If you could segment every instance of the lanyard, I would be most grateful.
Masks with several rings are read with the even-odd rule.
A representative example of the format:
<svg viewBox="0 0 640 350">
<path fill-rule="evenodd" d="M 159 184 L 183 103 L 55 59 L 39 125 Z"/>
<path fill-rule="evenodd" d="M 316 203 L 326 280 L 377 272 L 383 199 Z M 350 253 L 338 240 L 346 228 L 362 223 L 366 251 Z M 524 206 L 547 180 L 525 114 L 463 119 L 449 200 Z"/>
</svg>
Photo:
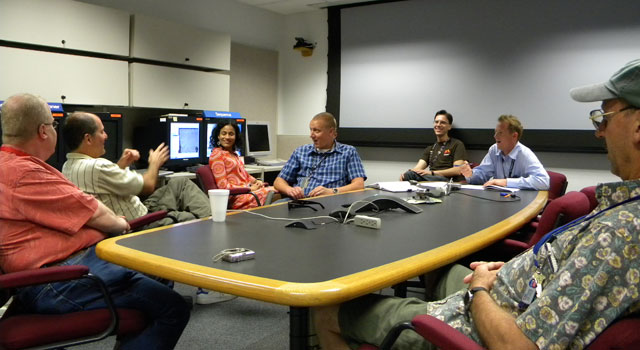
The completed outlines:
<svg viewBox="0 0 640 350">
<path fill-rule="evenodd" d="M 431 167 L 432 167 L 435 161 L 439 156 L 443 150 L 450 141 L 452 139 L 449 139 L 442 144 L 438 152 L 435 157 L 432 157 L 434 149 L 438 144 L 438 142 L 434 143 L 434 144 L 431 149 L 429 155 L 429 162 L 428 166 Z"/>
<path fill-rule="evenodd" d="M 311 178 L 312 176 L 316 170 L 324 161 L 329 155 L 332 152 L 330 151 L 324 153 L 322 159 L 311 169 L 309 175 L 306 177 Z"/>
<path fill-rule="evenodd" d="M 537 259 L 537 255 L 540 249 L 544 244 L 553 239 L 560 234 L 573 227 L 585 221 L 588 221 L 603 213 L 619 206 L 633 201 L 640 200 L 640 195 L 628 199 L 622 202 L 615 204 L 600 211 L 592 215 L 588 216 L 586 215 L 576 219 L 562 226 L 555 229 L 548 233 L 536 243 L 533 249 L 534 257 L 534 263 L 537 268 L 540 268 L 539 263 Z"/>
<path fill-rule="evenodd" d="M 504 178 L 507 179 L 512 177 L 513 170 L 515 163 L 515 159 L 511 159 L 511 162 L 509 170 L 508 175 L 506 173 L 504 167 L 504 157 L 507 157 L 505 156 L 500 156 L 501 166 L 501 167 L 503 171 Z"/>
</svg>

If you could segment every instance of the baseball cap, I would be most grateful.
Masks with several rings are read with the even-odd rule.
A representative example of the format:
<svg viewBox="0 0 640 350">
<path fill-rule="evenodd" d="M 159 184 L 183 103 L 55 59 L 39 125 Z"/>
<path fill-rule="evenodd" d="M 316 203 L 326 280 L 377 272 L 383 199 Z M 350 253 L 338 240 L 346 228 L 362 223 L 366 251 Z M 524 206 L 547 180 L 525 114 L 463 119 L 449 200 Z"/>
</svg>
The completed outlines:
<svg viewBox="0 0 640 350">
<path fill-rule="evenodd" d="M 636 59 L 628 63 L 610 77 L 608 81 L 601 83 L 574 88 L 570 90 L 570 94 L 573 99 L 579 102 L 593 102 L 616 98 L 622 98 L 635 107 L 640 107 L 640 59 Z"/>
</svg>

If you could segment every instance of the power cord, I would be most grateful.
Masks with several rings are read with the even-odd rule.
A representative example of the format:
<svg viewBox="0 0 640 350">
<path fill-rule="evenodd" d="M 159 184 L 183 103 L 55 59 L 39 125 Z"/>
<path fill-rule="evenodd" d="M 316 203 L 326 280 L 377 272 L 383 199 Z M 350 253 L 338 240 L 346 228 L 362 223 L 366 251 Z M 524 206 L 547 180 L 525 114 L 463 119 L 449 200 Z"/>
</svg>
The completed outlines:
<svg viewBox="0 0 640 350">
<path fill-rule="evenodd" d="M 336 218 L 329 216 L 318 216 L 298 218 L 289 218 L 273 217 L 253 211 L 249 210 L 227 210 L 230 212 L 242 212 L 263 217 L 271 220 L 288 221 L 310 220 L 319 219 L 330 219 L 334 221 L 339 223 L 341 221 Z M 323 225 L 331 222 L 325 222 L 319 224 Z"/>
<path fill-rule="evenodd" d="M 507 198 L 505 195 L 505 199 L 499 199 L 499 200 L 473 195 L 464 192 L 456 191 L 455 192 L 451 192 L 451 193 L 465 195 L 471 197 L 489 201 L 498 202 L 513 202 L 520 201 L 521 198 L 514 193 L 510 193 Z"/>
</svg>

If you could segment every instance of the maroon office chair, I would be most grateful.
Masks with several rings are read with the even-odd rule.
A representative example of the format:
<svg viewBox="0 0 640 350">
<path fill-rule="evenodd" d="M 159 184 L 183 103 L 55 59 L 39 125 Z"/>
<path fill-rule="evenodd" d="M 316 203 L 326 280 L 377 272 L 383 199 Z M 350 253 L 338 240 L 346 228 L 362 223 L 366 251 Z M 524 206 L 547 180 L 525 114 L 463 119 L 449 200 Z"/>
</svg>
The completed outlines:
<svg viewBox="0 0 640 350">
<path fill-rule="evenodd" d="M 549 203 L 542 213 L 539 222 L 535 231 L 523 240 L 507 238 L 493 245 L 481 252 L 479 256 L 474 256 L 472 259 L 486 260 L 488 258 L 494 260 L 507 261 L 523 251 L 533 246 L 547 233 L 555 228 L 565 224 L 587 214 L 591 211 L 587 196 L 580 192 L 571 191 Z M 465 262 L 471 261 L 466 258 Z"/>
<path fill-rule="evenodd" d="M 161 210 L 159 211 L 153 212 L 132 220 L 128 221 L 130 228 L 130 232 L 134 232 L 151 223 L 164 218 L 168 214 L 167 210 Z"/>
<path fill-rule="evenodd" d="M 589 199 L 590 205 L 590 209 L 592 210 L 596 208 L 598 204 L 598 202 L 596 196 L 596 186 L 589 186 L 580 190 L 580 192 L 584 193 L 587 197 Z"/>
<path fill-rule="evenodd" d="M 7 350 L 31 348 L 44 349 L 57 349 L 101 340 L 111 335 L 119 337 L 135 334 L 140 332 L 146 328 L 147 322 L 143 313 L 137 310 L 120 308 L 115 308 L 105 285 L 101 279 L 89 273 L 89 267 L 76 265 L 74 266 L 56 266 L 4 274 L 0 274 L 0 304 L 5 304 L 14 293 L 16 288 L 54 282 L 78 280 L 82 279 L 90 281 L 98 286 L 104 297 L 107 308 L 63 314 L 37 314 L 26 312 L 15 298 L 0 319 L 0 348 Z"/>
<path fill-rule="evenodd" d="M 546 170 L 550 178 L 550 184 L 548 192 L 548 200 L 551 201 L 555 199 L 564 195 L 565 194 L 568 183 L 566 176 L 563 174 Z"/>
<path fill-rule="evenodd" d="M 215 178 L 209 166 L 204 165 L 197 168 L 196 175 L 199 181 L 201 187 L 205 193 L 208 193 L 208 190 L 213 189 L 217 189 L 218 187 L 216 183 Z M 251 194 L 256 201 L 258 206 L 261 206 L 260 200 L 256 194 L 252 192 L 249 187 L 244 187 L 240 188 L 230 188 L 230 197 L 233 196 L 243 194 Z"/>
<path fill-rule="evenodd" d="M 547 205 L 555 199 L 564 195 L 568 184 L 566 176 L 563 174 L 546 170 L 550 178 L 550 181 L 548 193 L 548 200 L 546 204 Z M 534 231 L 536 230 L 540 219 L 540 214 L 539 216 L 530 221 L 529 227 L 530 226 L 529 230 Z"/>
<path fill-rule="evenodd" d="M 457 330 L 437 318 L 427 315 L 418 315 L 410 322 L 405 322 L 397 324 L 386 336 L 379 348 L 368 344 L 361 345 L 358 350 L 389 350 L 402 331 L 410 329 L 418 333 L 425 339 L 436 346 L 441 350 L 482 350 L 484 348 Z M 617 320 L 606 329 L 590 344 L 584 349 L 589 350 L 604 350 L 637 349 L 640 345 L 640 334 L 637 330 L 640 326 L 640 317 L 636 316 Z"/>
<path fill-rule="evenodd" d="M 486 248 L 478 252 L 459 260 L 458 263 L 464 266 L 468 266 L 472 261 L 507 261 L 520 253 L 536 244 L 544 235 L 555 228 L 565 224 L 589 213 L 590 209 L 589 201 L 586 196 L 582 192 L 571 191 L 549 203 L 542 213 L 539 222 L 535 231 L 531 233 L 522 233 L 523 237 L 515 237 L 513 235 Z"/>
</svg>

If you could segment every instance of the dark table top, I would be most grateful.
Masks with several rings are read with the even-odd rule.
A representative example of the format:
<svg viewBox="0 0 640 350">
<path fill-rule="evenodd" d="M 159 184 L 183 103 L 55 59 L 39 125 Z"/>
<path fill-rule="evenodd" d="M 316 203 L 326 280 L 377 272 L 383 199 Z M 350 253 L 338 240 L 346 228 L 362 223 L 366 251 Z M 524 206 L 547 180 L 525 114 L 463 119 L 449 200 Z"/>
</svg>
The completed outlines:
<svg viewBox="0 0 640 350">
<path fill-rule="evenodd" d="M 228 215 L 225 222 L 218 223 L 205 219 L 110 239 L 98 244 L 98 254 L 104 259 L 137 270 L 185 283 L 266 301 L 295 306 L 310 306 L 336 303 L 392 285 L 447 264 L 482 248 L 504 237 L 526 223 L 540 211 L 547 198 L 546 192 L 519 191 L 520 201 L 507 202 L 498 192 L 489 191 L 463 190 L 442 198 L 442 203 L 421 205 L 422 212 L 416 215 L 397 208 L 377 213 L 369 211 L 360 214 L 378 217 L 382 222 L 381 229 L 373 229 L 338 223 L 326 218 L 313 219 L 315 230 L 285 227 L 289 221 L 273 220 L 245 212 Z M 325 209 L 312 205 L 317 211 L 306 207 L 291 209 L 285 203 L 261 208 L 253 212 L 277 218 L 301 218 L 326 215 L 333 210 L 379 193 L 404 198 L 411 197 L 411 193 L 392 194 L 375 190 L 357 192 L 311 199 L 322 203 Z M 255 259 L 234 263 L 223 261 L 213 263 L 213 257 L 223 249 L 238 247 L 247 248 L 256 251 Z M 492 201 L 472 197 L 465 194 L 496 200 Z"/>
</svg>

